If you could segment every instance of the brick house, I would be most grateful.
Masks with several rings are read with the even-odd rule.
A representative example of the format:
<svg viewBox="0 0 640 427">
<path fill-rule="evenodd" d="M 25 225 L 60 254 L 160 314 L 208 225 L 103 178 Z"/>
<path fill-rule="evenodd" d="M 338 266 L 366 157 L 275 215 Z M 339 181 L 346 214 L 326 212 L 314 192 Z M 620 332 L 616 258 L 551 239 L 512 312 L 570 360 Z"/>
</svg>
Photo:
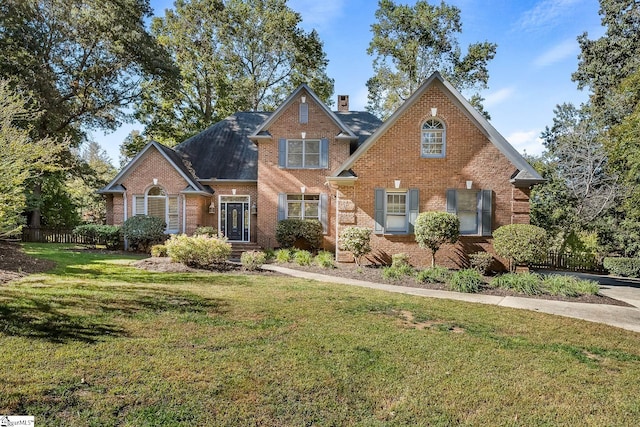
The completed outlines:
<svg viewBox="0 0 640 427">
<path fill-rule="evenodd" d="M 286 218 L 311 218 L 321 220 L 325 234 L 324 248 L 335 251 L 338 261 L 352 261 L 351 255 L 336 248 L 337 235 L 347 226 L 370 227 L 373 231 L 371 260 L 387 261 L 393 253 L 407 252 L 415 266 L 428 263 L 429 253 L 416 245 L 412 224 L 420 211 L 448 211 L 458 215 L 461 222 L 461 241 L 438 252 L 438 263 L 453 267 L 465 265 L 467 253 L 492 250 L 490 233 L 501 225 L 529 222 L 529 193 L 531 186 L 544 180 L 469 102 L 438 73 L 434 74 L 384 123 L 369 113 L 349 111 L 347 96 L 338 96 L 338 111 L 332 111 L 305 85 L 301 85 L 273 113 L 255 112 L 236 113 L 171 149 L 154 142 L 149 143 L 101 192 L 107 198 L 107 223 L 120 225 L 131 215 L 146 214 L 165 218 L 168 233 L 192 233 L 198 226 L 213 226 L 234 242 L 253 242 L 264 248 L 276 248 L 275 231 L 278 220 Z"/>
</svg>

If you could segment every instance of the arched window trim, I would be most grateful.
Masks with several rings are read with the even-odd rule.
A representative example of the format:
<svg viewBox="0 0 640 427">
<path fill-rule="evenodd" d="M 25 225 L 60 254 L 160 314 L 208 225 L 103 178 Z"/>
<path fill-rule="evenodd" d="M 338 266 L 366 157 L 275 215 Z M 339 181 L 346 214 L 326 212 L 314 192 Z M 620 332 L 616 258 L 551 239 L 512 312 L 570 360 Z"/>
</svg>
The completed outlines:
<svg viewBox="0 0 640 427">
<path fill-rule="evenodd" d="M 430 117 L 423 122 L 421 126 L 421 142 L 420 147 L 421 153 L 421 157 L 426 158 L 444 158 L 446 155 L 446 127 L 444 122 L 440 119 L 436 117 Z"/>
<path fill-rule="evenodd" d="M 179 214 L 179 196 L 174 196 L 168 195 L 165 189 L 162 186 L 154 185 L 147 188 L 143 196 L 136 196 L 138 197 L 142 197 L 144 201 L 144 211 L 139 213 L 136 209 L 136 214 L 140 214 L 149 215 L 149 199 L 164 199 L 164 220 L 167 225 L 165 232 L 168 233 L 177 233 L 180 231 Z M 154 194 L 156 190 L 160 194 Z M 134 200 L 134 204 L 137 205 Z"/>
</svg>

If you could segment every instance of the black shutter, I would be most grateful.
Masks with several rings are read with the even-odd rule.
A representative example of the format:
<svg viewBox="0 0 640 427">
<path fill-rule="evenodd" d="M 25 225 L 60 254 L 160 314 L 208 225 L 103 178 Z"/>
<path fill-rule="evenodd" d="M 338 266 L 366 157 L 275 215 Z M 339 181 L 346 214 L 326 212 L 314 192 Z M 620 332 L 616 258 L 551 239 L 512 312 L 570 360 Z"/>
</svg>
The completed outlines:
<svg viewBox="0 0 640 427">
<path fill-rule="evenodd" d="M 481 203 L 481 215 L 482 231 L 481 229 L 482 236 L 491 236 L 492 232 L 492 190 L 482 190 Z"/>
<path fill-rule="evenodd" d="M 385 197 L 386 193 L 384 189 L 380 188 L 376 188 L 374 196 L 374 221 L 375 219 L 374 233 L 379 234 L 384 234 L 384 227 L 385 213 L 384 209 L 385 203 Z"/>
</svg>

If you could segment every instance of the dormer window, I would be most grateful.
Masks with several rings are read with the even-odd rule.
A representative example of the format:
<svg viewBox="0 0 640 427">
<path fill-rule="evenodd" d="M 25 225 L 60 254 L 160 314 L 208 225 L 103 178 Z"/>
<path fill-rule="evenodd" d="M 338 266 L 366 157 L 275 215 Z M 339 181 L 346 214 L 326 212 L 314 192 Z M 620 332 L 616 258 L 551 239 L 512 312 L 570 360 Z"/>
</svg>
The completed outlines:
<svg viewBox="0 0 640 427">
<path fill-rule="evenodd" d="M 426 158 L 441 158 L 445 157 L 446 142 L 445 129 L 443 123 L 437 119 L 427 119 L 422 126 L 421 147 L 421 157 Z"/>
</svg>

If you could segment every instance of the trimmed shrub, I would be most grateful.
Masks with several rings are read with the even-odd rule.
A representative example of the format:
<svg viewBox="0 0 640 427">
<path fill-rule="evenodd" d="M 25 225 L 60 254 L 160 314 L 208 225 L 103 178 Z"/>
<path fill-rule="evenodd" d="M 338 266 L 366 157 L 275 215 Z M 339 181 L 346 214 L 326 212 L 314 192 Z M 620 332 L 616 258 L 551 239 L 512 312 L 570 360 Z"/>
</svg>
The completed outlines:
<svg viewBox="0 0 640 427">
<path fill-rule="evenodd" d="M 469 255 L 470 267 L 476 270 L 480 273 L 484 275 L 488 273 L 493 262 L 494 258 L 492 254 L 487 252 L 477 252 Z"/>
<path fill-rule="evenodd" d="M 347 227 L 340 232 L 339 243 L 340 248 L 344 250 L 349 251 L 353 254 L 355 263 L 359 266 L 361 265 L 361 258 L 371 252 L 370 242 L 372 230 L 368 228 L 360 227 Z"/>
<path fill-rule="evenodd" d="M 303 250 L 300 250 L 296 251 L 293 257 L 295 263 L 301 266 L 310 266 L 313 260 L 313 256 L 310 251 Z"/>
<path fill-rule="evenodd" d="M 542 259 L 546 256 L 548 244 L 547 234 L 545 230 L 539 227 L 528 224 L 511 224 L 497 228 L 493 234 L 494 240 L 493 244 L 495 250 L 498 255 L 510 260 L 511 264 L 511 270 L 513 271 L 517 265 L 525 265 Z"/>
<path fill-rule="evenodd" d="M 392 255 L 392 267 L 397 267 L 410 266 L 409 260 L 409 256 L 407 254 L 403 253 L 400 253 Z"/>
<path fill-rule="evenodd" d="M 382 271 L 382 278 L 389 280 L 398 280 L 404 277 L 412 276 L 415 272 L 413 268 L 408 264 L 403 264 L 396 266 L 384 267 Z"/>
<path fill-rule="evenodd" d="M 288 263 L 292 261 L 294 252 L 296 252 L 289 249 L 278 249 L 275 253 L 275 259 L 277 263 Z"/>
<path fill-rule="evenodd" d="M 435 259 L 436 253 L 443 244 L 449 243 L 453 244 L 458 240 L 460 223 L 458 218 L 455 214 L 444 212 L 424 212 L 419 214 L 415 222 L 415 238 L 420 247 L 430 249 L 432 257 L 432 267 L 435 267 Z"/>
<path fill-rule="evenodd" d="M 610 274 L 625 277 L 632 277 L 636 278 L 640 277 L 640 258 L 609 257 L 603 259 L 603 266 Z"/>
<path fill-rule="evenodd" d="M 328 269 L 331 268 L 335 268 L 335 256 L 333 253 L 326 251 L 320 251 L 314 259 L 315 264 L 322 268 Z"/>
<path fill-rule="evenodd" d="M 224 239 L 214 238 L 203 235 L 189 237 L 183 234 L 181 235 L 174 235 L 166 242 L 167 254 L 173 261 L 182 263 L 189 266 L 199 268 L 212 268 L 222 266 L 231 254 L 231 245 Z"/>
<path fill-rule="evenodd" d="M 542 280 L 539 275 L 532 273 L 523 273 L 519 274 L 511 273 L 506 273 L 495 278 L 490 282 L 493 287 L 511 290 L 515 292 L 522 293 L 528 295 L 539 295 L 543 293 Z"/>
<path fill-rule="evenodd" d="M 121 227 L 109 225 L 89 224 L 86 224 L 75 227 L 73 233 L 84 238 L 85 244 L 94 245 L 105 244 L 108 249 L 117 249 L 121 247 L 122 232 Z"/>
<path fill-rule="evenodd" d="M 463 269 L 453 273 L 449 281 L 449 288 L 453 291 L 468 293 L 475 293 L 479 291 L 483 283 L 483 278 L 477 270 L 471 269 Z"/>
<path fill-rule="evenodd" d="M 244 268 L 249 271 L 254 271 L 260 268 L 266 261 L 267 257 L 265 253 L 261 251 L 246 251 L 241 254 L 241 263 Z"/>
<path fill-rule="evenodd" d="M 269 262 L 275 259 L 275 250 L 270 248 L 266 249 L 264 249 L 266 260 L 264 261 Z"/>
<path fill-rule="evenodd" d="M 196 229 L 193 234 L 194 236 L 199 235 L 205 235 L 209 237 L 218 237 L 218 230 L 215 228 L 211 226 L 203 226 L 196 228 Z"/>
<path fill-rule="evenodd" d="M 311 250 L 316 250 L 322 246 L 323 234 L 322 224 L 317 220 L 286 219 L 278 222 L 276 229 L 276 239 L 280 246 L 287 248 L 293 247 L 297 244 L 301 246 L 307 246 Z"/>
<path fill-rule="evenodd" d="M 160 244 L 151 247 L 151 256 L 154 257 L 167 257 L 167 250 L 166 245 Z"/>
<path fill-rule="evenodd" d="M 416 281 L 419 283 L 446 283 L 450 280 L 452 273 L 450 270 L 444 267 L 435 266 L 430 268 L 425 269 L 418 272 L 416 276 Z"/>
<path fill-rule="evenodd" d="M 599 286 L 597 282 L 579 279 L 573 276 L 556 274 L 552 274 L 543 278 L 542 285 L 547 292 L 552 295 L 557 295 L 569 297 L 575 297 L 588 294 L 593 295 L 597 294 L 599 291 Z"/>
<path fill-rule="evenodd" d="M 130 249 L 134 250 L 147 252 L 152 245 L 162 243 L 166 238 L 165 232 L 166 225 L 165 221 L 156 217 L 140 215 L 136 215 L 126 220 L 121 228 L 125 239 L 127 239 Z"/>
</svg>

